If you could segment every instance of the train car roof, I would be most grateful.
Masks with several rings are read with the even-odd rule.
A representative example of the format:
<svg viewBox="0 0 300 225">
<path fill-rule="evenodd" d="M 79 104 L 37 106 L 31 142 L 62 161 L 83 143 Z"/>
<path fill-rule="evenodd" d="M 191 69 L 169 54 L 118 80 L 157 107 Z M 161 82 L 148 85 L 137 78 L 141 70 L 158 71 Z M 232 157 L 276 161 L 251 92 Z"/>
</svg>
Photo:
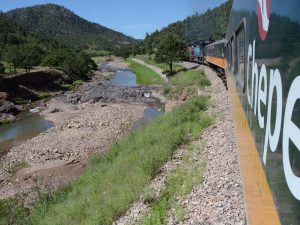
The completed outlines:
<svg viewBox="0 0 300 225">
<path fill-rule="evenodd" d="M 210 44 L 206 45 L 209 47 L 209 46 L 213 46 L 219 44 L 227 44 L 228 41 L 225 39 L 221 39 L 223 40 L 219 40 Z"/>
</svg>

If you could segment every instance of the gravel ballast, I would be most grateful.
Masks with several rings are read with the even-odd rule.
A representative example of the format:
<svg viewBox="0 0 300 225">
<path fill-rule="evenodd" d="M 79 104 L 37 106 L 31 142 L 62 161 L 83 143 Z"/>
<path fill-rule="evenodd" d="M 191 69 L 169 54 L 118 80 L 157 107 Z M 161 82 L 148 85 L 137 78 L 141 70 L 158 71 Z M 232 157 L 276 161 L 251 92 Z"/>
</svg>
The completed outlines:
<svg viewBox="0 0 300 225">
<path fill-rule="evenodd" d="M 204 181 L 202 185 L 194 189 L 192 193 L 184 199 L 179 199 L 186 213 L 183 221 L 177 224 L 226 224 L 241 225 L 246 224 L 246 215 L 243 191 L 241 174 L 238 157 L 238 152 L 229 94 L 220 78 L 210 68 L 204 67 L 205 73 L 211 82 L 210 94 L 216 106 L 209 110 L 218 115 L 218 118 L 214 126 L 209 128 L 203 133 L 202 138 L 206 144 L 205 157 L 207 164 L 204 176 Z M 170 224 L 173 224 L 174 219 L 170 218 Z"/>
</svg>

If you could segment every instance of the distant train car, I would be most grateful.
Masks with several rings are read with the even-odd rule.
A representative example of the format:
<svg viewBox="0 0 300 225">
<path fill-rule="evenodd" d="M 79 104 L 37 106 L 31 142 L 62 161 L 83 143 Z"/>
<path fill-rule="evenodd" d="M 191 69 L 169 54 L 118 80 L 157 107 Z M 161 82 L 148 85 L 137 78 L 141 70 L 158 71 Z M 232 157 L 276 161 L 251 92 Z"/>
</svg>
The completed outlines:
<svg viewBox="0 0 300 225">
<path fill-rule="evenodd" d="M 201 63 L 203 63 L 204 59 L 204 50 L 202 46 L 200 45 L 196 45 L 198 46 L 194 47 L 194 62 Z"/>
<path fill-rule="evenodd" d="M 225 39 L 224 39 L 212 43 L 205 46 L 205 62 L 216 69 L 223 73 L 224 73 L 226 68 L 227 68 L 227 65 L 225 57 L 225 48 L 227 44 L 227 40 Z"/>
<path fill-rule="evenodd" d="M 189 46 L 188 48 L 189 56 L 189 60 L 190 62 L 194 62 L 195 61 L 194 50 L 194 46 Z"/>
<path fill-rule="evenodd" d="M 188 56 L 189 54 L 188 60 L 191 62 L 199 63 L 202 64 L 204 62 L 205 50 L 204 48 L 205 46 L 208 42 L 200 42 L 200 43 L 194 46 L 195 45 L 189 45 L 188 50 Z"/>
<path fill-rule="evenodd" d="M 225 53 L 217 49 L 216 43 L 209 46 L 206 60 L 211 64 L 225 68 L 233 109 L 240 154 L 240 162 L 243 179 L 244 192 L 247 210 L 248 224 L 267 225 L 300 225 L 300 80 L 300 0 L 234 0 L 226 36 L 227 42 L 226 52 L 226 66 L 224 63 Z M 215 58 L 214 51 L 219 51 L 219 57 Z M 226 43 L 221 41 L 222 46 Z"/>
</svg>

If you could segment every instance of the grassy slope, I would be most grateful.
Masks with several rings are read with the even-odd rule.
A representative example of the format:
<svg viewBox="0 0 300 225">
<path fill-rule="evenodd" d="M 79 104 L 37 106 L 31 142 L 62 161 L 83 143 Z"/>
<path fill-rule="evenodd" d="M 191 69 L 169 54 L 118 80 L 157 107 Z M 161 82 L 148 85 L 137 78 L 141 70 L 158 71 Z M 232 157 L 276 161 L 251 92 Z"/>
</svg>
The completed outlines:
<svg viewBox="0 0 300 225">
<path fill-rule="evenodd" d="M 137 83 L 140 84 L 144 85 L 163 84 L 164 82 L 164 81 L 160 76 L 160 75 L 156 73 L 152 70 L 145 66 L 139 64 L 130 59 L 128 59 L 127 62 L 129 63 L 130 67 L 136 75 L 137 77 Z"/>
<path fill-rule="evenodd" d="M 166 97 L 178 100 L 179 96 L 185 93 L 189 96 L 196 96 L 198 93 L 198 89 L 210 85 L 210 82 L 206 77 L 203 70 L 190 70 L 186 72 L 181 72 L 175 76 L 171 78 L 169 84 L 165 84 L 164 86 L 164 90 L 163 90 Z"/>
<path fill-rule="evenodd" d="M 139 55 L 135 57 L 142 60 L 145 62 L 145 63 L 156 66 L 160 68 L 164 71 L 169 71 L 170 69 L 169 65 L 168 65 L 165 63 L 157 63 L 152 59 L 151 59 L 153 56 L 150 57 L 145 55 Z M 174 64 L 173 67 L 173 69 L 176 73 L 181 70 L 185 68 L 183 67 L 182 66 L 178 64 Z"/>
<path fill-rule="evenodd" d="M 148 215 L 143 218 L 143 224 L 146 225 L 167 224 L 168 213 L 170 209 L 174 209 L 175 216 L 180 222 L 183 218 L 185 213 L 181 205 L 177 203 L 177 199 L 184 196 L 188 194 L 192 191 L 195 186 L 203 182 L 203 177 L 205 169 L 206 163 L 203 157 L 203 147 L 198 143 L 194 143 L 187 146 L 187 151 L 183 157 L 181 165 L 167 177 L 165 185 L 167 186 L 162 190 L 161 195 L 159 199 L 151 198 L 155 199 L 152 203 L 152 209 Z"/>
<path fill-rule="evenodd" d="M 96 157 L 87 171 L 79 180 L 64 190 L 58 192 L 40 203 L 33 215 L 33 224 L 110 224 L 122 214 L 129 206 L 133 202 L 138 199 L 144 188 L 178 147 L 196 138 L 204 128 L 208 127 L 213 121 L 211 117 L 204 113 L 209 104 L 209 99 L 197 97 L 191 100 L 179 108 L 157 119 L 153 122 L 134 132 L 117 144 L 105 155 Z"/>
</svg>

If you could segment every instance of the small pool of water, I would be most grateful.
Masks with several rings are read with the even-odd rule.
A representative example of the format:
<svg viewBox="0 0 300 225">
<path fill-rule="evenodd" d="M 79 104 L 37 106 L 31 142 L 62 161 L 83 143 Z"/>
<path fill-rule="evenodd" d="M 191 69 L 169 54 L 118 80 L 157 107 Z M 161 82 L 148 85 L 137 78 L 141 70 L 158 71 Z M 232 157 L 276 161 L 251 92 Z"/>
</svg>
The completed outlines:
<svg viewBox="0 0 300 225">
<path fill-rule="evenodd" d="M 144 116 L 133 125 L 133 129 L 136 129 L 151 121 L 160 116 L 164 114 L 165 113 L 161 110 L 157 108 L 151 107 L 147 108 L 144 112 Z"/>
<path fill-rule="evenodd" d="M 137 79 L 135 74 L 130 70 L 123 70 L 121 71 L 117 71 L 115 76 L 109 81 L 108 82 L 109 85 L 115 85 L 124 86 L 133 87 L 137 86 Z"/>
<path fill-rule="evenodd" d="M 5 125 L 0 126 L 0 156 L 3 156 L 3 154 L 13 147 L 17 146 L 18 145 L 22 142 L 26 140 L 30 139 L 47 130 L 53 127 L 54 125 L 52 122 L 47 120 L 43 117 L 37 113 L 33 114 L 29 113 L 24 115 L 23 114 L 22 118 L 13 123 Z"/>
</svg>

